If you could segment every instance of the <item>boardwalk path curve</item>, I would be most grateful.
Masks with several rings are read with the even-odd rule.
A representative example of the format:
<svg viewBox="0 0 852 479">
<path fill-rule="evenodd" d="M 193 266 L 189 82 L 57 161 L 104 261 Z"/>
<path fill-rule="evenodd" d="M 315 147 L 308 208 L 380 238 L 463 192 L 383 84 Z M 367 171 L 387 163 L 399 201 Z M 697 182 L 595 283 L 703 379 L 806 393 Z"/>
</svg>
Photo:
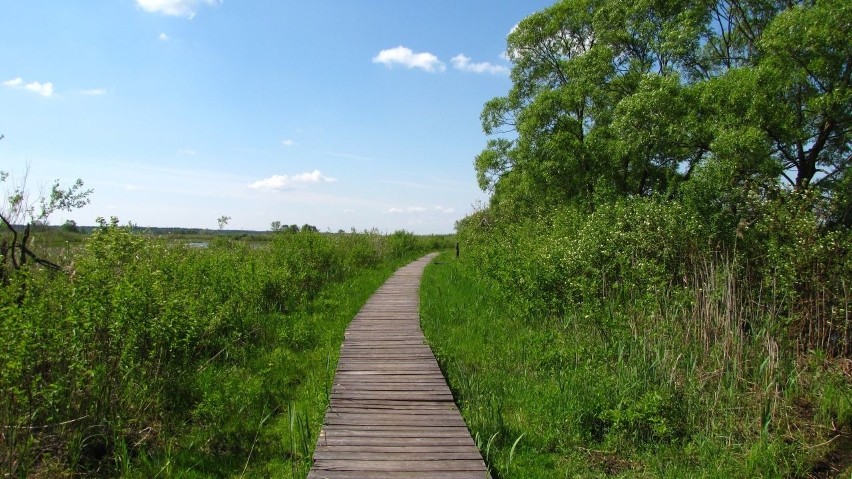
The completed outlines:
<svg viewBox="0 0 852 479">
<path fill-rule="evenodd" d="M 419 326 L 419 284 L 424 268 L 435 257 L 434 252 L 398 270 L 370 299 L 352 321 L 346 332 L 336 372 L 330 404 L 314 455 L 314 464 L 308 479 L 337 478 L 460 478 L 483 479 L 488 477 L 484 463 L 454 402 L 445 380 Z"/>
</svg>

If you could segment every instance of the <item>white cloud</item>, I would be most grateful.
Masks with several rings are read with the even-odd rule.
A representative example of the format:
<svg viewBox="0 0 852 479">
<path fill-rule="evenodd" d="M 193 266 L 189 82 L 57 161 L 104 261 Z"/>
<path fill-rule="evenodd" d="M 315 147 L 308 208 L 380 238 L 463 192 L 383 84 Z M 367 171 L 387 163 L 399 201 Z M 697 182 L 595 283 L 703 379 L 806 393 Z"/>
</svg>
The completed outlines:
<svg viewBox="0 0 852 479">
<path fill-rule="evenodd" d="M 147 12 L 154 13 L 159 13 L 164 15 L 184 17 L 190 19 L 194 18 L 200 5 L 216 6 L 222 3 L 223 0 L 136 0 L 136 4 L 142 9 Z M 163 33 L 159 38 L 163 41 Z"/>
<path fill-rule="evenodd" d="M 427 52 L 415 53 L 409 48 L 402 46 L 381 51 L 372 59 L 373 63 L 382 63 L 389 67 L 396 65 L 402 65 L 408 68 L 419 68 L 427 72 L 444 71 L 446 67 L 434 54 Z"/>
<path fill-rule="evenodd" d="M 46 97 L 51 97 L 54 93 L 54 88 L 53 83 L 49 82 L 42 83 L 37 81 L 26 83 L 24 81 L 21 77 L 16 77 L 16 78 L 9 80 L 3 82 L 3 86 L 19 89 L 22 88 Z"/>
<path fill-rule="evenodd" d="M 334 178 L 328 177 L 324 175 L 318 170 L 312 171 L 291 176 L 285 175 L 274 175 L 270 177 L 256 181 L 248 186 L 253 189 L 270 190 L 285 190 L 292 189 L 310 184 L 333 182 L 338 181 Z"/>
<path fill-rule="evenodd" d="M 3 82 L 3 86 L 14 88 L 22 87 L 23 83 L 23 79 L 20 77 L 16 77 L 16 78 L 9 80 Z"/>
<path fill-rule="evenodd" d="M 296 144 L 294 140 L 290 139 L 286 139 L 282 140 L 282 145 L 289 147 L 294 145 Z"/>
<path fill-rule="evenodd" d="M 181 155 L 190 156 L 194 156 L 198 153 L 195 149 L 187 148 L 182 148 L 184 149 L 179 149 L 177 153 Z"/>
<path fill-rule="evenodd" d="M 296 175 L 293 176 L 293 181 L 304 183 L 331 182 L 337 181 L 335 180 L 337 179 L 324 176 L 319 170 L 314 170 L 313 172 L 309 172 Z"/>
<path fill-rule="evenodd" d="M 108 92 L 105 89 L 101 88 L 96 88 L 94 89 L 88 89 L 80 90 L 79 93 L 83 95 L 92 96 L 99 96 L 104 95 Z"/>
<path fill-rule="evenodd" d="M 459 70 L 477 73 L 502 74 L 508 74 L 509 70 L 506 66 L 492 64 L 488 62 L 471 62 L 472 59 L 460 53 L 451 59 L 452 66 Z"/>
<path fill-rule="evenodd" d="M 157 38 L 161 41 L 167 41 L 169 40 L 169 36 L 165 33 L 160 33 L 159 37 Z"/>
<path fill-rule="evenodd" d="M 52 96 L 54 92 L 54 88 L 51 82 L 40 83 L 40 82 L 35 81 L 25 85 L 25 89 L 36 93 L 43 96 L 48 97 Z"/>
<path fill-rule="evenodd" d="M 456 212 L 454 208 L 445 208 L 441 206 L 437 206 L 430 208 L 419 206 L 412 206 L 404 208 L 396 207 L 389 208 L 386 212 L 394 214 L 407 213 L 426 213 L 430 211 L 433 211 L 441 213 L 452 213 Z"/>
</svg>

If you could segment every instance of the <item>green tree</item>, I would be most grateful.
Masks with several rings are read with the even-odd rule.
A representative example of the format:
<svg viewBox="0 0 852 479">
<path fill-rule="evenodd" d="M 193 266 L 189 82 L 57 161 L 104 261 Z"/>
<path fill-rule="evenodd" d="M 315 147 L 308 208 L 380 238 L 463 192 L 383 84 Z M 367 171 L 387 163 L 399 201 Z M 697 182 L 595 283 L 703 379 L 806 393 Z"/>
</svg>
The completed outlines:
<svg viewBox="0 0 852 479">
<path fill-rule="evenodd" d="M 850 130 L 852 126 L 852 91 L 849 86 L 852 72 L 852 4 L 842 0 L 820 0 L 813 2 L 805 2 L 780 12 L 769 24 L 758 41 L 760 57 L 758 75 L 769 87 L 763 89 L 769 107 L 764 119 L 763 126 L 772 143 L 774 155 L 784 171 L 794 171 L 796 176 L 784 175 L 797 189 L 806 188 L 812 184 L 828 187 L 842 180 L 850 164 Z"/>
<path fill-rule="evenodd" d="M 74 220 L 69 219 L 64 222 L 62 226 L 62 230 L 69 232 L 75 233 L 79 233 L 81 231 L 80 230 L 77 224 Z"/>
<path fill-rule="evenodd" d="M 643 196 L 675 192 L 698 168 L 713 162 L 726 162 L 730 185 L 773 184 L 782 179 L 797 190 L 815 186 L 838 195 L 850 165 L 850 72 L 852 68 L 852 6 L 841 0 L 823 0 L 783 4 L 761 0 L 729 0 L 714 2 L 642 0 L 564 0 L 523 20 L 508 38 L 508 56 L 513 60 L 512 87 L 507 95 L 487 102 L 481 115 L 483 130 L 492 137 L 475 162 L 479 186 L 493 192 L 496 205 L 509 197 L 512 203 L 544 205 L 577 201 L 588 205 L 612 195 Z"/>
</svg>

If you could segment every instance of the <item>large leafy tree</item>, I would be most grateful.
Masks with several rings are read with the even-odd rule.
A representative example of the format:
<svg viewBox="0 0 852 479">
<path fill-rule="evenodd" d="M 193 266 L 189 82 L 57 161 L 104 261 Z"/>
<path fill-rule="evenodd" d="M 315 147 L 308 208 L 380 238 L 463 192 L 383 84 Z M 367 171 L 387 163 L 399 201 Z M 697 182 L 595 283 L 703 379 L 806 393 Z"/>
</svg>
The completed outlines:
<svg viewBox="0 0 852 479">
<path fill-rule="evenodd" d="M 828 191 L 842 183 L 850 164 L 850 70 L 852 66 L 849 1 L 783 2 L 764 0 L 736 0 L 712 2 L 689 0 L 564 0 L 523 20 L 508 38 L 508 55 L 513 61 L 513 86 L 507 95 L 487 102 L 482 113 L 483 129 L 493 137 L 475 162 L 480 187 L 494 190 L 497 203 L 509 196 L 513 203 L 549 204 L 575 200 L 590 205 L 606 194 L 647 195 L 673 191 L 699 167 L 723 162 L 731 184 L 785 180 L 795 189 L 818 187 Z"/>
</svg>

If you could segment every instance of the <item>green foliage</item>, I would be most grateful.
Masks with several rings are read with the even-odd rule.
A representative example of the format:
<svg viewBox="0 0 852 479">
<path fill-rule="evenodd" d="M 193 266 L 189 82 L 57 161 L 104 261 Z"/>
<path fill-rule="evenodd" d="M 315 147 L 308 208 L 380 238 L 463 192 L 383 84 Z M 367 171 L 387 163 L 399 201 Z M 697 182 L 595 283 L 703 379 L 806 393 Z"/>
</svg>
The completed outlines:
<svg viewBox="0 0 852 479">
<path fill-rule="evenodd" d="M 659 476 L 782 477 L 805 476 L 812 462 L 831 451 L 822 444 L 847 425 L 849 375 L 830 373 L 852 357 L 850 191 L 850 48 L 852 32 L 848 2 L 833 0 L 784 3 L 743 0 L 727 2 L 563 0 L 522 20 L 508 37 L 507 53 L 513 63 L 511 91 L 486 103 L 480 118 L 489 143 L 474 162 L 479 186 L 493 193 L 489 205 L 457 223 L 463 264 L 453 266 L 455 277 L 440 279 L 470 284 L 445 286 L 450 307 L 426 300 L 424 319 L 472 428 L 495 473 L 510 475 L 510 438 L 526 437 L 517 466 L 521 476 L 624 474 L 644 472 Z M 806 358 L 822 355 L 831 367 L 814 367 Z"/>
<path fill-rule="evenodd" d="M 415 235 L 403 230 L 398 230 L 388 237 L 388 254 L 392 257 L 403 257 L 408 255 L 412 252 L 416 250 L 418 241 Z"/>
<path fill-rule="evenodd" d="M 304 477 L 327 400 L 327 394 L 344 328 L 373 290 L 399 265 L 434 247 L 434 240 L 400 232 L 391 237 L 374 234 L 323 235 L 304 227 L 299 234 L 279 234 L 265 246 L 256 248 L 227 236 L 217 237 L 208 248 L 194 248 L 139 233 L 113 219 L 99 219 L 100 226 L 76 248 L 65 252 L 64 273 L 28 268 L 17 270 L 0 289 L 0 421 L 4 428 L 0 450 L 0 470 L 11 477 L 76 475 L 150 477 L 169 472 L 174 475 L 219 476 L 245 472 L 254 477 Z"/>
<path fill-rule="evenodd" d="M 611 434 L 626 434 L 629 438 L 639 442 L 657 442 L 668 441 L 682 436 L 685 420 L 682 403 L 675 397 L 669 394 L 656 391 L 648 391 L 638 398 L 622 399 L 616 407 L 602 412 L 599 417 L 607 426 Z"/>
<path fill-rule="evenodd" d="M 711 477 L 786 477 L 806 474 L 812 464 L 833 450 L 825 442 L 847 428 L 852 383 L 842 370 L 852 352 L 849 279 L 852 275 L 852 231 L 826 222 L 833 201 L 813 191 L 791 191 L 742 180 L 731 163 L 715 162 L 700 165 L 677 197 L 601 199 L 592 212 L 572 205 L 553 206 L 524 217 L 499 202 L 458 222 L 463 264 L 453 265 L 451 276 L 433 280 L 430 268 L 424 281 L 424 327 L 463 406 L 462 411 L 495 472 L 508 470 L 509 437 L 540 438 L 525 447 L 513 468 L 522 476 L 548 477 L 549 471 L 587 476 L 612 472 L 680 477 L 712 471 Z M 810 355 L 822 356 L 827 366 L 809 363 Z"/>
<path fill-rule="evenodd" d="M 642 284 L 631 285 L 629 294 L 609 294 L 588 306 L 589 299 L 557 309 L 538 298 L 540 290 L 522 287 L 534 268 L 514 276 L 514 284 L 482 273 L 477 247 L 465 240 L 460 263 L 443 256 L 426 270 L 421 295 L 422 325 L 483 456 L 496 477 L 602 477 L 608 475 L 663 477 L 787 477 L 804 475 L 815 461 L 832 450 L 824 442 L 834 436 L 836 427 L 846 431 L 852 386 L 841 361 L 816 352 L 810 362 L 802 360 L 783 329 L 784 319 L 772 311 L 778 306 L 750 296 L 760 289 L 735 284 L 736 264 L 719 264 L 720 259 L 691 265 L 685 285 L 652 272 Z M 506 269 L 516 268 L 521 254 L 501 251 Z M 548 274 L 546 260 L 539 260 L 541 275 Z M 523 434 L 523 441 L 513 449 L 513 441 Z M 540 229 L 527 233 L 540 239 Z M 603 285 L 589 282 L 590 291 Z"/>
<path fill-rule="evenodd" d="M 672 194 L 690 180 L 696 167 L 722 162 L 733 183 L 770 183 L 783 179 L 797 189 L 815 188 L 832 195 L 850 167 L 850 54 L 848 46 L 852 42 L 848 2 L 829 0 L 775 4 L 751 0 L 715 3 L 600 0 L 563 0 L 524 19 L 509 36 L 507 50 L 513 62 L 511 91 L 486 103 L 481 116 L 483 129 L 490 136 L 514 132 L 513 138 L 493 137 L 474 162 L 480 187 L 495 192 L 492 203 L 514 208 L 565 204 L 597 205 L 613 194 L 620 196 Z"/>
<path fill-rule="evenodd" d="M 74 220 L 66 220 L 63 224 L 62 226 L 62 230 L 71 233 L 80 233 L 80 229 L 79 228 Z"/>
</svg>

